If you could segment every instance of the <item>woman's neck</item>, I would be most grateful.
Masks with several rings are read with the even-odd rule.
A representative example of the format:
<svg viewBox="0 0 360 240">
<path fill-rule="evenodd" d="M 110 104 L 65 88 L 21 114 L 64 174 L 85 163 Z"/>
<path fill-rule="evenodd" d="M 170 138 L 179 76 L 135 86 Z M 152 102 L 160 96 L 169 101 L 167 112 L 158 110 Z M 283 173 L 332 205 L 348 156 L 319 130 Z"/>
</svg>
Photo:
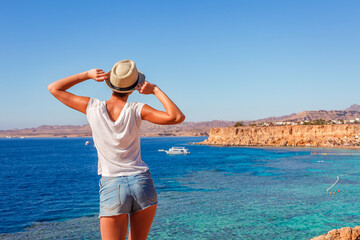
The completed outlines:
<svg viewBox="0 0 360 240">
<path fill-rule="evenodd" d="M 113 94 L 107 102 L 120 102 L 118 101 L 123 102 L 127 102 L 127 100 L 129 96 L 121 97 L 114 95 Z"/>
</svg>

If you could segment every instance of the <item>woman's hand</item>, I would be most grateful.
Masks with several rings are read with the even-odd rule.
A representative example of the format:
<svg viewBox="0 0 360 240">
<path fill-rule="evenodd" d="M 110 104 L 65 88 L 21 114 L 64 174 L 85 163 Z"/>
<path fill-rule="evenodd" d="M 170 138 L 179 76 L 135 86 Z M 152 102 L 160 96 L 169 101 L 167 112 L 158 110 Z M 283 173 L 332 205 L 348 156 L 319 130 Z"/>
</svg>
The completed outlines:
<svg viewBox="0 0 360 240">
<path fill-rule="evenodd" d="M 181 111 L 171 100 L 161 89 L 154 84 L 145 81 L 144 83 L 140 83 L 136 86 L 136 90 L 138 90 L 140 94 L 154 94 L 158 98 L 165 108 L 165 112 L 157 110 L 145 104 L 141 111 L 141 115 L 142 119 L 157 124 L 162 124 L 166 125 L 173 124 L 179 124 L 185 120 L 185 116 Z"/>
<path fill-rule="evenodd" d="M 101 69 L 92 69 L 88 71 L 87 70 L 87 75 L 89 79 L 93 79 L 98 82 L 102 82 L 103 81 L 109 77 L 109 73 L 111 72 L 106 73 Z"/>
<path fill-rule="evenodd" d="M 154 84 L 146 81 L 142 83 L 140 83 L 138 84 L 135 89 L 139 91 L 140 94 L 155 94 L 156 89 L 158 89 L 158 87 Z"/>
</svg>

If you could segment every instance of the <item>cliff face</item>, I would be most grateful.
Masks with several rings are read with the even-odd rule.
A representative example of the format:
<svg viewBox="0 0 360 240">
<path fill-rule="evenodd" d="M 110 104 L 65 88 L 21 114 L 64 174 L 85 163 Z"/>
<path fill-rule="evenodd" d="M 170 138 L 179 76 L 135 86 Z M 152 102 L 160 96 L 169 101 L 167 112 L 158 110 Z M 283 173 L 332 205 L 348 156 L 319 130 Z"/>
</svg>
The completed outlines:
<svg viewBox="0 0 360 240">
<path fill-rule="evenodd" d="M 214 128 L 210 130 L 209 138 L 200 144 L 217 145 L 244 146 L 296 146 L 319 147 L 359 146 L 360 146 L 360 124 L 343 125 L 306 125 L 284 126 L 260 127 L 252 127 L 248 126 L 240 127 Z"/>
</svg>

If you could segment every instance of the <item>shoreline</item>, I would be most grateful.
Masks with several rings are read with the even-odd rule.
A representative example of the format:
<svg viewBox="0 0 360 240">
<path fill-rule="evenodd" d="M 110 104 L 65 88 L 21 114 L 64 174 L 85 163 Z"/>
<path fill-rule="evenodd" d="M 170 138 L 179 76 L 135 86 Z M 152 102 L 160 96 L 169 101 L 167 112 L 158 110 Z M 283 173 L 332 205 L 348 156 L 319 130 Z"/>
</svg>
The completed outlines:
<svg viewBox="0 0 360 240">
<path fill-rule="evenodd" d="M 247 148 L 281 148 L 285 149 L 296 148 L 304 148 L 323 149 L 343 149 L 360 150 L 360 146 L 290 146 L 270 145 L 241 145 L 221 144 L 211 144 L 200 142 L 194 142 L 191 144 L 196 145 L 214 146 L 217 147 L 228 147 Z"/>
<path fill-rule="evenodd" d="M 282 148 L 286 149 L 293 148 L 302 148 L 323 149 L 341 149 L 360 150 L 360 146 L 291 146 L 269 145 L 246 145 L 224 144 L 215 144 L 200 142 L 192 142 L 188 144 L 195 145 L 201 145 L 219 147 L 225 147 L 248 148 Z M 0 140 L 11 139 L 65 139 L 67 138 L 72 139 L 76 139 L 85 138 L 92 139 L 92 136 L 62 136 L 64 137 L 56 136 L 48 136 L 44 135 L 46 136 L 35 136 L 13 137 L 10 138 L 6 137 L 0 137 Z M 210 137 L 208 136 L 203 136 L 185 135 L 169 136 L 149 135 L 151 136 L 147 135 L 145 136 L 141 136 L 141 138 L 166 138 L 189 137 L 196 137 L 200 138 L 205 137 Z"/>
</svg>

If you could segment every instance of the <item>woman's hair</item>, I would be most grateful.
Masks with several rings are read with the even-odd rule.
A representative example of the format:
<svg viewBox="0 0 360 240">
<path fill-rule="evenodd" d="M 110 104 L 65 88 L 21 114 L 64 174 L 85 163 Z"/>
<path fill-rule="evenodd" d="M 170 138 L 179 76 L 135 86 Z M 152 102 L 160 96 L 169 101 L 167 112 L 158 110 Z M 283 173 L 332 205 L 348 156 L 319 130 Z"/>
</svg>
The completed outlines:
<svg viewBox="0 0 360 240">
<path fill-rule="evenodd" d="M 114 91 L 113 90 L 113 95 L 123 98 L 129 95 L 131 92 L 121 93 Z"/>
</svg>

